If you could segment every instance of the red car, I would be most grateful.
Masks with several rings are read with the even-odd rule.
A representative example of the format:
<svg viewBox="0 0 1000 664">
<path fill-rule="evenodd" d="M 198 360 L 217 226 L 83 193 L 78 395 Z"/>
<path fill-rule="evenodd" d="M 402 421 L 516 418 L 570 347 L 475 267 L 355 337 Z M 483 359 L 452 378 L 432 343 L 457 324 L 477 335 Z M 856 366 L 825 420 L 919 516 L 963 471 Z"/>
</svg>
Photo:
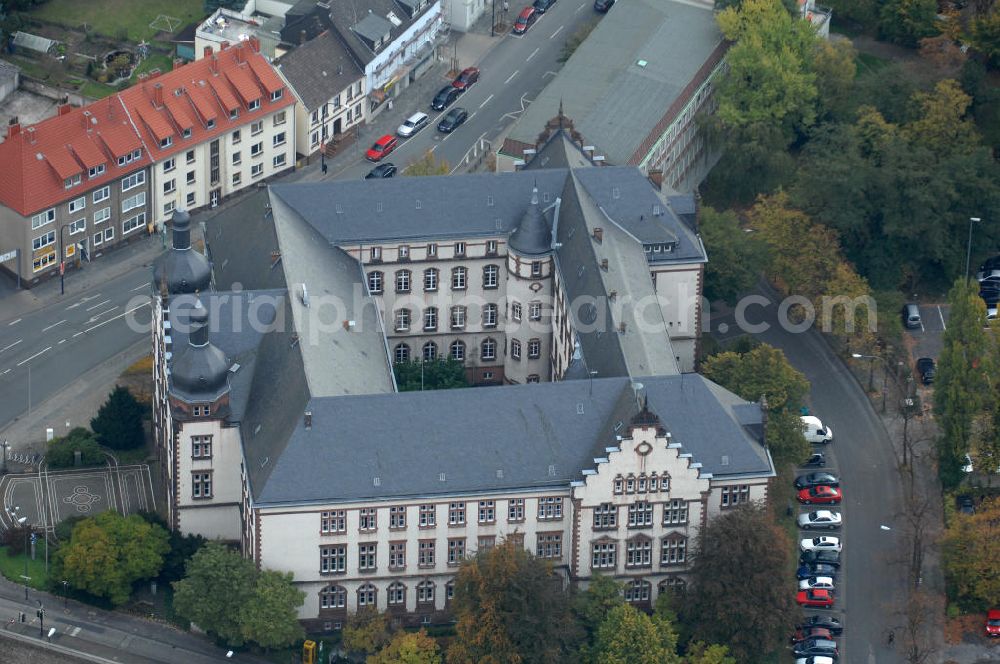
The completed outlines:
<svg viewBox="0 0 1000 664">
<path fill-rule="evenodd" d="M 793 644 L 802 642 L 810 638 L 818 638 L 830 640 L 834 640 L 834 637 L 829 629 L 820 627 L 799 628 L 790 638 L 790 642 Z"/>
<path fill-rule="evenodd" d="M 453 81 L 452 86 L 460 90 L 466 90 L 470 88 L 478 81 L 480 73 L 479 69 L 475 67 L 468 67 L 460 73 L 460 75 Z"/>
<path fill-rule="evenodd" d="M 993 609 L 988 611 L 986 625 L 985 627 L 987 636 L 994 637 L 1000 637 L 1000 609 Z"/>
<path fill-rule="evenodd" d="M 800 490 L 797 495 L 799 502 L 806 504 L 839 504 L 842 499 L 842 494 L 840 489 L 827 486 L 816 486 Z"/>
<path fill-rule="evenodd" d="M 513 33 L 520 35 L 526 33 L 529 28 L 536 22 L 538 15 L 536 9 L 532 6 L 528 6 L 523 9 L 515 20 L 512 30 Z"/>
<path fill-rule="evenodd" d="M 823 589 L 814 589 L 810 590 L 802 590 L 797 593 L 796 600 L 798 604 L 804 607 L 825 608 L 831 608 L 834 603 L 834 596 L 831 591 Z"/>
<path fill-rule="evenodd" d="M 379 161 L 388 155 L 398 146 L 398 142 L 397 138 L 391 135 L 384 135 L 376 141 L 370 149 L 366 153 L 366 158 L 371 161 L 375 162 Z"/>
</svg>

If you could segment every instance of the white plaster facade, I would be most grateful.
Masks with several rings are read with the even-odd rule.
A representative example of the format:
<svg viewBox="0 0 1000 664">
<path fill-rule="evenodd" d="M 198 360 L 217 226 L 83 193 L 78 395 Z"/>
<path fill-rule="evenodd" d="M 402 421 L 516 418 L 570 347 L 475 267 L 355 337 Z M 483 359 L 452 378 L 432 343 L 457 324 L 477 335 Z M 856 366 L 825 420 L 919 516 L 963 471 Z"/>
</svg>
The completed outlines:
<svg viewBox="0 0 1000 664">
<path fill-rule="evenodd" d="M 439 0 L 435 0 L 428 9 L 401 34 L 365 65 L 365 88 L 370 91 L 383 88 L 387 90 L 405 74 L 404 68 L 409 65 L 416 64 L 415 60 L 421 50 L 434 42 L 443 24 L 442 17 L 441 4 Z"/>
</svg>

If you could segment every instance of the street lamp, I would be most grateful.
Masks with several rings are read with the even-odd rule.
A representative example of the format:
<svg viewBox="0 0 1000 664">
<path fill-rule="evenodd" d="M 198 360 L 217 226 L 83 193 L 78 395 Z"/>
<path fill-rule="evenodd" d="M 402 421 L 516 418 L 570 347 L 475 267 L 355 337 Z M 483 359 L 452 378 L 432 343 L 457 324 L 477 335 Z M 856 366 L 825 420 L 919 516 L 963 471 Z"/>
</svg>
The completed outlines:
<svg viewBox="0 0 1000 664">
<path fill-rule="evenodd" d="M 59 266 L 60 276 L 60 289 L 61 295 L 65 293 L 64 283 L 65 265 L 65 250 L 63 238 L 63 232 L 67 227 L 71 226 L 73 222 L 60 225 L 59 232 L 59 248 L 60 262 Z"/>
<path fill-rule="evenodd" d="M 966 283 L 968 283 L 970 266 L 971 250 L 971 244 L 973 224 L 981 221 L 981 218 L 977 217 L 970 217 L 969 222 L 969 227 L 967 247 L 967 254 L 965 276 Z"/>
<path fill-rule="evenodd" d="M 24 582 L 25 600 L 28 601 L 28 588 L 27 581 L 29 580 L 28 571 L 28 530 L 25 528 L 25 541 L 23 554 L 25 557 L 25 566 L 23 578 Z M 18 525 L 24 527 L 27 521 L 27 517 L 20 517 L 17 521 Z M 16 507 L 15 510 L 20 509 Z"/>
<path fill-rule="evenodd" d="M 68 609 L 68 587 L 69 583 L 66 579 L 61 581 L 64 591 L 64 609 Z"/>
<path fill-rule="evenodd" d="M 0 474 L 7 474 L 7 462 L 8 450 L 10 446 L 8 441 L 5 438 L 3 442 L 0 446 L 3 448 L 3 455 L 0 459 Z"/>
<path fill-rule="evenodd" d="M 319 119 L 321 120 L 322 131 L 325 131 L 328 119 L 332 119 L 335 115 L 339 107 L 335 105 L 331 102 L 327 101 L 316 110 L 321 111 L 325 110 L 328 106 L 333 108 L 334 112 L 328 116 L 323 116 Z M 324 176 L 327 172 L 327 167 L 325 159 L 325 148 L 327 143 L 325 135 L 321 142 L 321 171 Z"/>
<path fill-rule="evenodd" d="M 881 410 L 884 415 L 886 408 L 886 397 L 887 385 L 888 365 L 882 357 L 875 355 L 867 355 L 856 353 L 852 353 L 852 357 L 858 359 L 866 359 L 870 360 L 869 386 L 867 391 L 871 392 L 873 389 L 873 381 L 874 363 L 876 359 L 883 363 L 884 373 L 882 391 L 882 403 Z"/>
</svg>

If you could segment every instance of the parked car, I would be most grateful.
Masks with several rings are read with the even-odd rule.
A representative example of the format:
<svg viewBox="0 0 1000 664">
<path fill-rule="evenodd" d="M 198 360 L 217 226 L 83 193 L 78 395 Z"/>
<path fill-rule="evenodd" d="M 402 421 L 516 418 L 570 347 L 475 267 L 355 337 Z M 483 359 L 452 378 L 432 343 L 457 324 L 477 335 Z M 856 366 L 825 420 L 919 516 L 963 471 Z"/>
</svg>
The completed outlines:
<svg viewBox="0 0 1000 664">
<path fill-rule="evenodd" d="M 385 162 L 376 166 L 365 175 L 364 179 L 374 179 L 389 178 L 395 176 L 397 173 L 397 168 L 392 162 Z"/>
<path fill-rule="evenodd" d="M 793 655 L 798 657 L 807 656 L 816 656 L 818 655 L 836 658 L 839 658 L 839 651 L 835 642 L 827 639 L 810 639 L 793 646 Z"/>
<path fill-rule="evenodd" d="M 981 282 L 985 279 L 991 276 L 1000 276 L 1000 256 L 995 256 L 988 259 L 982 264 L 980 266 L 976 274 L 977 281 Z"/>
<path fill-rule="evenodd" d="M 1000 637 L 1000 609 L 992 609 L 987 612 L 987 618 L 985 626 L 986 635 L 990 637 Z"/>
<path fill-rule="evenodd" d="M 594 5 L 595 10 L 602 13 L 606 12 L 615 4 L 615 0 L 595 0 Z"/>
<path fill-rule="evenodd" d="M 822 627 L 807 627 L 798 629 L 792 634 L 789 640 L 791 644 L 799 643 L 812 638 L 819 638 L 833 640 L 833 635 L 830 630 Z"/>
<path fill-rule="evenodd" d="M 975 514 L 975 507 L 973 499 L 967 495 L 962 495 L 957 498 L 958 506 L 959 511 L 964 514 L 971 515 Z"/>
<path fill-rule="evenodd" d="M 918 329 L 922 327 L 922 323 L 918 305 L 914 303 L 908 303 L 903 306 L 902 313 L 904 326 L 908 329 Z"/>
<path fill-rule="evenodd" d="M 441 89 L 433 99 L 431 105 L 432 109 L 439 111 L 443 110 L 453 103 L 461 94 L 463 91 L 450 85 Z"/>
<path fill-rule="evenodd" d="M 801 623 L 797 627 L 797 629 L 804 629 L 816 627 L 820 627 L 828 629 L 834 636 L 838 636 L 842 634 L 844 628 L 842 622 L 837 618 L 830 616 L 820 615 L 816 614 L 808 617 Z"/>
<path fill-rule="evenodd" d="M 834 602 L 834 595 L 830 590 L 818 589 L 816 590 L 802 590 L 797 593 L 796 598 L 797 603 L 802 606 L 807 607 L 829 608 L 833 606 Z"/>
<path fill-rule="evenodd" d="M 842 516 L 839 512 L 835 512 L 828 510 L 819 510 L 804 514 L 800 514 L 797 521 L 800 528 L 807 529 L 818 529 L 822 528 L 829 529 L 835 529 L 841 527 L 842 523 Z"/>
<path fill-rule="evenodd" d="M 456 129 L 467 120 L 468 116 L 466 109 L 460 107 L 456 107 L 447 112 L 442 118 L 437 126 L 438 131 L 445 133 L 450 133 Z"/>
<path fill-rule="evenodd" d="M 807 460 L 801 464 L 800 463 L 801 467 L 818 467 L 820 468 L 825 467 L 826 462 L 824 453 L 813 453 Z"/>
<path fill-rule="evenodd" d="M 795 664 L 836 664 L 837 659 L 827 656 L 811 656 L 809 657 L 804 657 L 796 658 Z"/>
<path fill-rule="evenodd" d="M 390 154 L 398 145 L 398 139 L 390 135 L 384 135 L 376 141 L 373 145 L 366 153 L 366 158 L 371 161 L 379 161 Z"/>
<path fill-rule="evenodd" d="M 452 86 L 461 90 L 467 90 L 479 80 L 480 70 L 475 67 L 468 67 L 460 73 L 458 77 L 453 81 Z"/>
<path fill-rule="evenodd" d="M 830 536 L 820 536 L 822 537 L 809 538 L 801 540 L 799 548 L 803 551 L 827 550 L 840 552 L 842 549 L 842 544 L 839 538 Z"/>
<path fill-rule="evenodd" d="M 836 577 L 838 570 L 836 566 L 823 563 L 814 563 L 810 564 L 801 564 L 797 570 L 796 575 L 798 580 L 806 579 L 813 576 L 821 576 Z"/>
<path fill-rule="evenodd" d="M 523 35 L 537 20 L 539 14 L 532 5 L 523 9 L 515 20 L 512 30 L 513 34 Z"/>
<path fill-rule="evenodd" d="M 801 489 L 810 487 L 823 485 L 833 487 L 839 487 L 839 479 L 833 474 L 826 472 L 815 472 L 807 475 L 799 476 L 795 479 L 794 483 L 795 489 Z"/>
<path fill-rule="evenodd" d="M 801 551 L 799 558 L 800 564 L 812 564 L 821 563 L 836 567 L 840 567 L 840 553 L 836 551 L 819 550 Z"/>
<path fill-rule="evenodd" d="M 817 417 L 809 415 L 801 416 L 804 429 L 804 434 L 808 442 L 819 444 L 827 444 L 833 441 L 833 437 L 832 429 L 823 425 L 822 421 Z"/>
<path fill-rule="evenodd" d="M 964 456 L 964 463 L 961 468 L 962 472 L 967 473 L 972 473 L 974 470 L 973 461 L 970 455 L 967 452 Z"/>
<path fill-rule="evenodd" d="M 835 590 L 834 578 L 830 577 L 811 577 L 799 580 L 799 590 L 816 589 L 820 589 Z"/>
<path fill-rule="evenodd" d="M 827 486 L 813 486 L 815 487 L 805 488 L 799 491 L 797 497 L 799 501 L 804 504 L 826 504 L 835 505 L 840 503 L 842 499 L 842 494 L 841 489 Z"/>
<path fill-rule="evenodd" d="M 416 112 L 404 121 L 397 129 L 397 134 L 402 137 L 411 137 L 429 124 L 429 116 L 422 112 Z"/>
<path fill-rule="evenodd" d="M 533 6 L 537 13 L 543 14 L 550 8 L 555 4 L 556 0 L 534 0 Z"/>
<path fill-rule="evenodd" d="M 916 363 L 916 368 L 921 380 L 922 384 L 929 385 L 933 383 L 936 372 L 935 362 L 932 358 L 926 357 L 920 357 Z"/>
</svg>

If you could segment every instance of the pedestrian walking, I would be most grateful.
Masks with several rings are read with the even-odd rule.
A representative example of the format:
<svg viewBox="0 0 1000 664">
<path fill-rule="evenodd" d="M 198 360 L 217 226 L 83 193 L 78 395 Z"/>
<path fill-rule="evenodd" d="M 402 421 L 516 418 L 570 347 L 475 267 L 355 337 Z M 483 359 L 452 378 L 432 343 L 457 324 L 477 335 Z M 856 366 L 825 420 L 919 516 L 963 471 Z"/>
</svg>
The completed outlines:
<svg viewBox="0 0 1000 664">
<path fill-rule="evenodd" d="M 890 630 L 888 635 L 887 642 L 889 646 L 893 645 L 895 636 L 894 634 L 894 630 Z"/>
<path fill-rule="evenodd" d="M 503 5 L 503 10 L 505 13 L 508 12 L 509 8 L 509 2 L 506 0 L 504 0 Z"/>
</svg>

